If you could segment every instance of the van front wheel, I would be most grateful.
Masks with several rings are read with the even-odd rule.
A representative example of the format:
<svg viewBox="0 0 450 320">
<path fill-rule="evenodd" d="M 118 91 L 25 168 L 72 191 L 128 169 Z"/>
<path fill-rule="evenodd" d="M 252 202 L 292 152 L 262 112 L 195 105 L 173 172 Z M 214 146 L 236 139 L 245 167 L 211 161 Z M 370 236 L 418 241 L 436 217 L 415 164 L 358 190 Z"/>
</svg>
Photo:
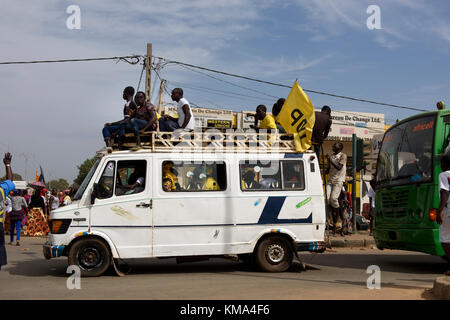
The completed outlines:
<svg viewBox="0 0 450 320">
<path fill-rule="evenodd" d="M 293 253 L 291 248 L 288 242 L 284 238 L 276 236 L 272 236 L 261 241 L 258 246 L 256 250 L 256 260 L 259 266 L 263 271 L 270 272 L 283 272 L 287 270 L 290 266 L 292 262 L 293 258 Z"/>
<path fill-rule="evenodd" d="M 76 242 L 71 248 L 68 257 L 69 265 L 75 265 L 81 268 L 81 276 L 92 277 L 100 276 L 102 274 L 109 268 L 111 261 L 111 256 L 108 248 L 104 242 L 98 239 L 87 239 Z"/>
</svg>

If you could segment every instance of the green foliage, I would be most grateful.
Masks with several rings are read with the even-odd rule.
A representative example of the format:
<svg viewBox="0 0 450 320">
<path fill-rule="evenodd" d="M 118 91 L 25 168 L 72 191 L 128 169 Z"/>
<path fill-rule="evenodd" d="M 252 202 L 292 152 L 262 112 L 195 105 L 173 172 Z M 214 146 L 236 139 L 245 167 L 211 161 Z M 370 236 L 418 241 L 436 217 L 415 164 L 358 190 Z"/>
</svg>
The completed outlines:
<svg viewBox="0 0 450 320">
<path fill-rule="evenodd" d="M 21 175 L 14 173 L 13 174 L 13 181 L 23 181 L 23 179 Z M 6 175 L 1 178 L 0 177 L 0 181 L 2 181 L 6 180 Z"/>
<path fill-rule="evenodd" d="M 61 179 L 55 180 L 51 180 L 51 181 L 47 183 L 47 189 L 49 190 L 53 190 L 51 189 L 55 188 L 59 191 L 61 191 L 69 188 L 69 184 L 67 180 L 62 178 Z"/>
<path fill-rule="evenodd" d="M 79 166 L 76 167 L 79 169 L 79 173 L 76 179 L 73 181 L 74 185 L 81 185 L 82 182 L 89 172 L 89 171 L 95 162 L 96 160 L 96 158 L 94 157 L 90 159 L 87 159 Z"/>
</svg>

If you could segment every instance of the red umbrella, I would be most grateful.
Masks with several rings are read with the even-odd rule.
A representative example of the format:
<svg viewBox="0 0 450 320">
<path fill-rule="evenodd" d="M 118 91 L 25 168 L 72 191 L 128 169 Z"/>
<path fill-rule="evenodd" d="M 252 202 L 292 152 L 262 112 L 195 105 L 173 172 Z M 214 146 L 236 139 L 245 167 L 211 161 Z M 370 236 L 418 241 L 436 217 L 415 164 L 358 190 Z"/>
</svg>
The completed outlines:
<svg viewBox="0 0 450 320">
<path fill-rule="evenodd" d="M 45 184 L 44 183 L 40 181 L 38 181 L 30 183 L 30 186 L 33 188 L 37 189 L 41 189 L 45 188 Z"/>
</svg>

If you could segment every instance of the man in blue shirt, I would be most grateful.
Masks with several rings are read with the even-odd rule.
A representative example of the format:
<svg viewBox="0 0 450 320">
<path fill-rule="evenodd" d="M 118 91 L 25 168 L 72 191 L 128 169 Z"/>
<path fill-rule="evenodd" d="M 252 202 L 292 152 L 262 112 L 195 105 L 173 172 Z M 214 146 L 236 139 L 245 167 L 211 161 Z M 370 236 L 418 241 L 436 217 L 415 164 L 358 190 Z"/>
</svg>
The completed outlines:
<svg viewBox="0 0 450 320">
<path fill-rule="evenodd" d="M 4 229 L 3 222 L 4 224 L 5 213 L 6 209 L 5 202 L 6 197 L 10 192 L 15 190 L 15 186 L 13 182 L 13 176 L 11 168 L 11 161 L 12 157 L 9 152 L 5 154 L 3 161 L 5 165 L 6 176 L 6 180 L 0 183 L 0 271 L 2 265 L 7 265 L 7 260 L 5 244 L 4 233 Z"/>
</svg>

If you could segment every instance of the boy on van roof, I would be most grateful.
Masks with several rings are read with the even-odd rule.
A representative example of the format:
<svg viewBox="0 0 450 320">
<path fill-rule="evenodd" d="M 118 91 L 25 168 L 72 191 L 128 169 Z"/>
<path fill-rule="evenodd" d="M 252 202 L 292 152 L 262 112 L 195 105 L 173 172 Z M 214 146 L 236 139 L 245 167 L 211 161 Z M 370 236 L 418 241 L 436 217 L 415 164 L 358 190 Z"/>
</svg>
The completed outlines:
<svg viewBox="0 0 450 320">
<path fill-rule="evenodd" d="M 154 106 L 150 102 L 146 102 L 146 96 L 144 92 L 138 91 L 135 98 L 136 106 L 135 117 L 132 118 L 129 123 L 123 123 L 120 128 L 119 133 L 119 140 L 123 139 L 126 129 L 133 131 L 133 132 L 136 137 L 136 143 L 137 147 L 141 147 L 140 133 L 143 133 L 148 130 L 153 131 L 157 130 L 157 119 L 156 110 Z"/>
<path fill-rule="evenodd" d="M 274 117 L 270 115 L 267 115 L 267 110 L 266 106 L 262 105 L 258 105 L 256 109 L 256 113 L 254 117 L 255 119 L 254 125 L 251 127 L 257 130 L 260 129 L 272 129 L 276 130 L 277 128 Z M 261 122 L 259 126 L 258 127 L 258 123 L 259 119 Z"/>
<path fill-rule="evenodd" d="M 123 108 L 124 119 L 111 123 L 105 123 L 104 127 L 102 130 L 103 137 L 107 148 L 111 148 L 111 139 L 112 135 L 117 134 L 119 130 L 122 123 L 128 123 L 133 116 L 136 109 L 136 105 L 133 99 L 134 93 L 135 91 L 133 87 L 129 86 L 124 89 L 123 94 L 123 99 L 127 101 Z"/>
</svg>

